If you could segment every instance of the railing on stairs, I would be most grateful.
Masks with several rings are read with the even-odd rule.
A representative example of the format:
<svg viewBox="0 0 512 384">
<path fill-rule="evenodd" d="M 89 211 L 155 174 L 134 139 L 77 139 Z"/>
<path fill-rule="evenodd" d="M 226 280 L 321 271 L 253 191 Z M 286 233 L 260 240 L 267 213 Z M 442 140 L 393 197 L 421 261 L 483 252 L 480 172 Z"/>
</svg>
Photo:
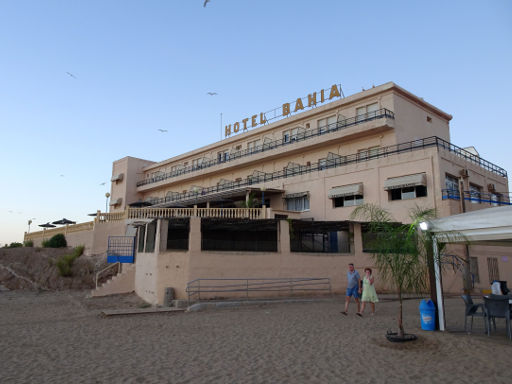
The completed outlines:
<svg viewBox="0 0 512 384">
<path fill-rule="evenodd" d="M 95 282 L 96 289 L 98 289 L 98 283 L 100 275 L 105 272 L 111 269 L 113 269 L 113 267 L 117 266 L 118 268 L 117 274 L 119 274 L 121 271 L 121 264 L 120 262 L 116 262 L 116 263 L 111 264 L 103 269 L 96 273 Z"/>
</svg>

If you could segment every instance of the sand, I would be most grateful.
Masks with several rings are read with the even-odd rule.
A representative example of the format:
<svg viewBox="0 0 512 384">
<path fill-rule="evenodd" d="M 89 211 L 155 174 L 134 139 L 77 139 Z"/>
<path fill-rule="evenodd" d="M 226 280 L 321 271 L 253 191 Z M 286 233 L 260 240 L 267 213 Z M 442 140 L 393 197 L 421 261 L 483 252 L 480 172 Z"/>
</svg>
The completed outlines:
<svg viewBox="0 0 512 384">
<path fill-rule="evenodd" d="M 341 315 L 342 300 L 313 303 L 279 304 L 180 314 L 154 314 L 103 318 L 98 315 L 101 309 L 141 306 L 142 302 L 132 295 L 87 300 L 83 291 L 37 292 L 0 292 L 0 383 L 342 383 L 436 383 L 440 382 L 461 383 L 510 383 L 512 344 L 506 337 L 504 322 L 498 320 L 498 332 L 489 338 L 483 334 L 482 319 L 475 319 L 474 335 L 463 333 L 463 306 L 460 298 L 446 300 L 448 327 L 456 332 L 427 332 L 420 329 L 417 299 L 405 302 L 406 330 L 419 335 L 419 340 L 412 344 L 401 345 L 387 342 L 384 336 L 387 329 L 395 327 L 397 302 L 378 303 L 376 316 L 356 317 L 353 305 L 347 317 Z"/>
</svg>

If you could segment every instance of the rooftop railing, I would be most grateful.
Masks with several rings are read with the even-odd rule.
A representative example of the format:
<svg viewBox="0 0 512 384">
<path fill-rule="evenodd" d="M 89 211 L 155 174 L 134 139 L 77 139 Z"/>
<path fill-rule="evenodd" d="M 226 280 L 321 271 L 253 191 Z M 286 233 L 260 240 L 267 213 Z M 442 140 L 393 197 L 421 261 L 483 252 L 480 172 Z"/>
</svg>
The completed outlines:
<svg viewBox="0 0 512 384">
<path fill-rule="evenodd" d="M 177 192 L 167 197 L 150 199 L 153 205 L 162 205 L 176 203 L 188 200 L 191 201 L 200 197 L 205 197 L 225 191 L 241 188 L 253 186 L 257 184 L 324 170 L 372 160 L 433 147 L 448 151 L 461 158 L 469 161 L 491 172 L 503 177 L 507 178 L 507 173 L 504 169 L 493 164 L 479 157 L 475 156 L 467 151 L 448 142 L 440 138 L 434 136 L 427 138 L 385 147 L 377 148 L 367 151 L 345 156 L 340 156 L 333 158 L 329 158 L 307 165 L 295 164 L 282 170 L 270 173 L 262 173 L 255 176 L 251 175 L 244 179 L 236 181 L 232 181 L 222 184 L 193 191 Z"/>
<path fill-rule="evenodd" d="M 200 170 L 248 156 L 282 147 L 293 143 L 302 141 L 344 129 L 349 127 L 378 119 L 385 118 L 394 119 L 394 113 L 388 109 L 382 108 L 382 109 L 335 122 L 323 127 L 306 130 L 290 136 L 286 139 L 279 139 L 271 142 L 265 143 L 255 147 L 237 151 L 231 153 L 226 157 L 208 160 L 204 160 L 201 164 L 184 167 L 181 169 L 163 174 L 137 182 L 137 187 L 158 182 L 164 180 Z"/>
</svg>

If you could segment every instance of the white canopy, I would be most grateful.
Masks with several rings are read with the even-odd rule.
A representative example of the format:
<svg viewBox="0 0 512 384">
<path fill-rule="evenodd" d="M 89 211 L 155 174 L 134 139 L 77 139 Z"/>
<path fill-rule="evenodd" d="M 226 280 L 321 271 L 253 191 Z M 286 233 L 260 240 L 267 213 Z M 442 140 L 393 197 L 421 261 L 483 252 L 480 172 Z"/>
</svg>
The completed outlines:
<svg viewBox="0 0 512 384">
<path fill-rule="evenodd" d="M 445 330 L 443 300 L 443 296 L 440 278 L 440 269 L 438 255 L 438 242 L 446 243 L 467 242 L 474 244 L 497 245 L 501 246 L 505 245 L 512 246 L 512 206 L 504 206 L 502 207 L 494 207 L 465 213 L 446 217 L 434 220 L 428 223 L 428 228 L 433 234 L 433 246 L 435 266 L 438 311 L 440 330 Z"/>
<path fill-rule="evenodd" d="M 431 221 L 428 229 L 435 234 L 439 242 L 453 243 L 458 242 L 471 242 L 472 244 L 505 245 L 512 246 L 512 206 L 503 206 L 501 207 L 494 207 L 465 213 L 442 218 Z"/>
</svg>

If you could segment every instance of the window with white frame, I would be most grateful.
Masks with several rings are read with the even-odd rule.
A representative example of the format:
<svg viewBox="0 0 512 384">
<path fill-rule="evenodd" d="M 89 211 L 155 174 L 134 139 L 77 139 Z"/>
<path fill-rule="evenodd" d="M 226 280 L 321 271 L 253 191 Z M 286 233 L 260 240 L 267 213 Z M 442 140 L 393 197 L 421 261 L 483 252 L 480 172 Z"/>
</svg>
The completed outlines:
<svg viewBox="0 0 512 384">
<path fill-rule="evenodd" d="M 225 150 L 217 153 L 217 162 L 223 162 L 229 160 L 229 150 Z"/>
<path fill-rule="evenodd" d="M 375 117 L 377 112 L 379 108 L 377 103 L 373 103 L 362 107 L 356 108 L 356 121 L 362 121 L 369 118 Z"/>
<path fill-rule="evenodd" d="M 336 115 L 335 115 L 322 119 L 317 120 L 318 133 L 322 134 L 326 132 L 331 129 L 335 128 L 337 124 L 335 124 L 337 120 Z"/>
<path fill-rule="evenodd" d="M 481 203 L 481 199 L 482 197 L 481 193 L 482 191 L 482 187 L 472 184 L 471 183 L 469 187 L 470 193 L 470 199 L 471 203 L 476 204 L 477 204 Z"/>
<path fill-rule="evenodd" d="M 455 177 L 448 174 L 446 174 L 445 177 L 445 188 L 449 191 L 447 191 L 450 196 L 459 196 L 459 182 L 458 178 Z"/>
<path fill-rule="evenodd" d="M 420 185 L 416 186 L 398 188 L 389 190 L 389 200 L 405 200 L 412 199 L 420 197 L 424 197 L 427 196 L 427 190 L 426 186 Z"/>
<path fill-rule="evenodd" d="M 310 209 L 310 205 L 309 194 L 305 193 L 300 196 L 296 196 L 292 195 L 285 197 L 286 205 L 286 209 L 292 211 L 305 211 Z"/>
<path fill-rule="evenodd" d="M 198 158 L 200 159 L 196 159 L 192 160 L 192 167 L 194 168 L 198 168 L 202 166 L 204 159 L 205 158 Z"/>
<path fill-rule="evenodd" d="M 249 143 L 248 141 L 247 146 L 249 153 L 251 153 L 255 152 L 259 150 L 261 146 L 261 140 L 255 140 L 250 142 Z"/>
<path fill-rule="evenodd" d="M 339 197 L 332 199 L 333 201 L 333 207 L 336 208 L 341 207 L 356 206 L 360 205 L 364 203 L 364 200 L 363 195 L 350 195 L 352 196 L 347 196 Z"/>
<path fill-rule="evenodd" d="M 493 206 L 499 206 L 500 204 L 500 198 L 501 198 L 500 194 L 491 192 L 490 195 L 490 199 L 492 207 Z"/>
</svg>

